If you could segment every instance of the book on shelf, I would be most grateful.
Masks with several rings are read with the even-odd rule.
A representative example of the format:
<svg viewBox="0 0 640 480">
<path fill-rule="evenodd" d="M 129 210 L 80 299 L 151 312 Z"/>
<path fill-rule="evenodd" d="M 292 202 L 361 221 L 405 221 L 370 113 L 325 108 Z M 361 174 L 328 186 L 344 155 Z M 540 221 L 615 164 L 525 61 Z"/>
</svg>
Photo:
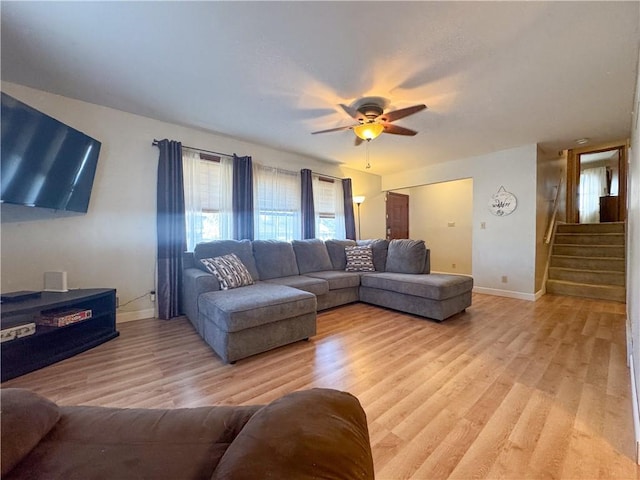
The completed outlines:
<svg viewBox="0 0 640 480">
<path fill-rule="evenodd" d="M 69 309 L 60 311 L 43 313 L 36 320 L 37 325 L 57 327 L 62 327 L 88 319 L 92 317 L 92 309 Z"/>
<path fill-rule="evenodd" d="M 36 324 L 32 322 L 26 324 L 18 325 L 6 328 L 0 330 L 0 343 L 35 334 L 36 328 Z"/>
</svg>

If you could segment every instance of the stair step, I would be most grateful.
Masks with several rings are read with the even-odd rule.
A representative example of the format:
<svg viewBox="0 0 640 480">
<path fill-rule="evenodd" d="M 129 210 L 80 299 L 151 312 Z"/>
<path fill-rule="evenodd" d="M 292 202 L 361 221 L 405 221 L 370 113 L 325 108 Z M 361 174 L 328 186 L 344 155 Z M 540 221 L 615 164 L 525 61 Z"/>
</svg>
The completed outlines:
<svg viewBox="0 0 640 480">
<path fill-rule="evenodd" d="M 602 257 L 625 258 L 625 247 L 622 245 L 589 245 L 567 244 L 562 244 L 554 243 L 552 255 L 562 255 L 582 257 Z"/>
<path fill-rule="evenodd" d="M 587 270 L 556 267 L 549 268 L 549 279 L 554 280 L 560 280 L 595 285 L 625 286 L 625 272 L 594 270 Z"/>
<path fill-rule="evenodd" d="M 614 301 L 624 303 L 626 300 L 626 291 L 624 287 L 618 286 L 614 286 L 592 285 L 574 282 L 559 280 L 548 280 L 546 288 L 547 293 L 553 294 L 574 296 Z"/>
<path fill-rule="evenodd" d="M 625 272 L 625 258 L 599 257 L 566 256 L 562 255 L 552 255 L 550 261 L 550 267 L 554 267 L 569 268 L 587 270 L 599 270 L 608 271 Z"/>
<path fill-rule="evenodd" d="M 567 224 L 559 223 L 557 226 L 556 233 L 588 233 L 592 232 L 603 233 L 624 233 L 625 229 L 625 222 L 612 222 L 610 223 L 577 224 Z"/>
<path fill-rule="evenodd" d="M 557 233 L 555 239 L 555 243 L 565 245 L 569 244 L 592 245 L 624 245 L 625 237 L 623 233 Z"/>
</svg>

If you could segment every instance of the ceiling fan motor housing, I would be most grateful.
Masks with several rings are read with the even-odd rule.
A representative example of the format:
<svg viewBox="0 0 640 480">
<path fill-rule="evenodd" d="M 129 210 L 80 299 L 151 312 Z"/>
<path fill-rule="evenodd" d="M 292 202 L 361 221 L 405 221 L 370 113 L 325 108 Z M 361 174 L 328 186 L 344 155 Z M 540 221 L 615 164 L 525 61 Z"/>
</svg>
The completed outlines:
<svg viewBox="0 0 640 480">
<path fill-rule="evenodd" d="M 373 121 L 383 113 L 383 108 L 379 105 L 371 103 L 367 103 L 358 107 L 356 110 L 369 119 L 369 121 Z"/>
</svg>

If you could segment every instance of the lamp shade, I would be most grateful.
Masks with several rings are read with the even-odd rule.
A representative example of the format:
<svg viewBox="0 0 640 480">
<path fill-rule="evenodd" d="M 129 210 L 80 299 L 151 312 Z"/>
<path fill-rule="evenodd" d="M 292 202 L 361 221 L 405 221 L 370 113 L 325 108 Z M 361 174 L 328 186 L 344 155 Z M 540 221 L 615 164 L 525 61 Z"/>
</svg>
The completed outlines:
<svg viewBox="0 0 640 480">
<path fill-rule="evenodd" d="M 354 133 L 360 138 L 364 140 L 369 140 L 374 139 L 380 135 L 384 130 L 384 125 L 377 123 L 373 122 L 371 123 L 366 123 L 358 125 L 353 128 Z"/>
<path fill-rule="evenodd" d="M 353 198 L 353 202 L 359 205 L 365 201 L 365 196 L 354 196 Z"/>
</svg>

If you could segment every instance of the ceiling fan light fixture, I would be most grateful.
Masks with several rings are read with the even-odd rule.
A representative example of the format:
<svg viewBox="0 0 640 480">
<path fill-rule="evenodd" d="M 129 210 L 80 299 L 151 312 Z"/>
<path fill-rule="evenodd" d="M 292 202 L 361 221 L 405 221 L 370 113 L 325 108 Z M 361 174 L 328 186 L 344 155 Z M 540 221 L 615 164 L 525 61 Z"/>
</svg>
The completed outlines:
<svg viewBox="0 0 640 480">
<path fill-rule="evenodd" d="M 384 126 L 381 124 L 372 122 L 370 123 L 365 123 L 358 125 L 353 128 L 354 133 L 360 138 L 368 141 L 377 138 L 384 130 Z"/>
</svg>

